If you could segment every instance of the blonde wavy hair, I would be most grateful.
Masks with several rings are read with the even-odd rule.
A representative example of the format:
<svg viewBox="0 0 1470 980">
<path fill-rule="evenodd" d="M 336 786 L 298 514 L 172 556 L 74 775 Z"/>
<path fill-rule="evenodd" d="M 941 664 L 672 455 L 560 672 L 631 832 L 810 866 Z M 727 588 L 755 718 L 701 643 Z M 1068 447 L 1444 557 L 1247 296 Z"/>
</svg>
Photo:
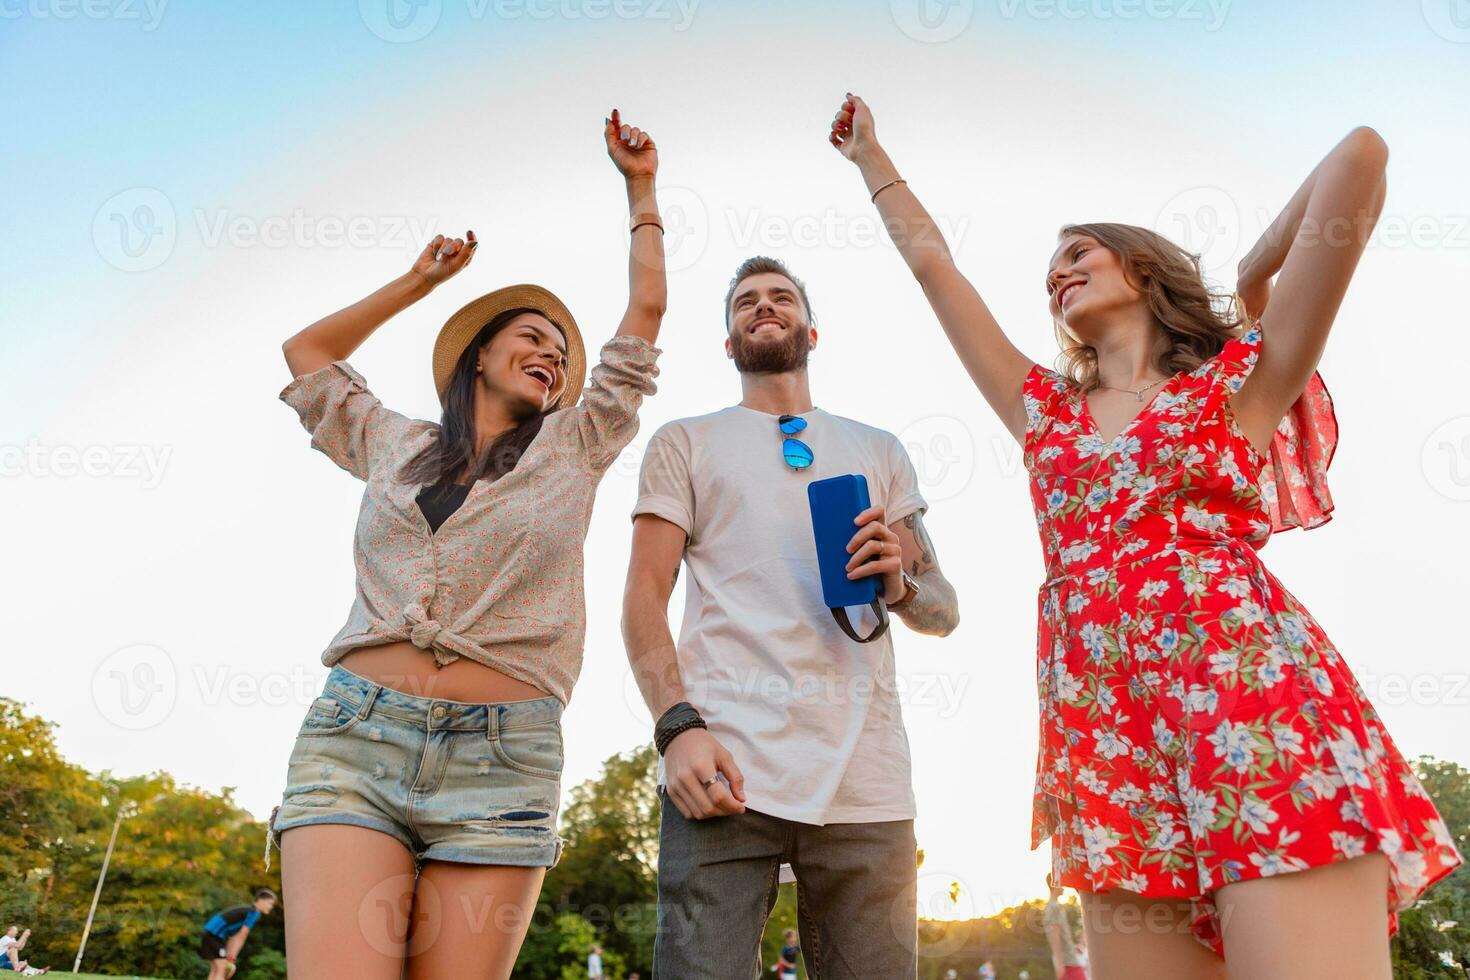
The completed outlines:
<svg viewBox="0 0 1470 980">
<path fill-rule="evenodd" d="M 1101 222 L 1063 225 L 1058 234 L 1058 242 L 1073 234 L 1089 236 L 1118 257 L 1128 283 L 1143 294 L 1169 345 L 1159 359 L 1156 366 L 1166 375 L 1192 370 L 1219 352 L 1227 340 L 1239 335 L 1246 322 L 1243 304 L 1237 294 L 1210 291 L 1204 280 L 1199 257 L 1152 230 L 1127 224 Z M 1085 393 L 1099 385 L 1096 350 L 1068 335 L 1059 317 L 1052 322 L 1059 347 L 1058 370 Z"/>
</svg>

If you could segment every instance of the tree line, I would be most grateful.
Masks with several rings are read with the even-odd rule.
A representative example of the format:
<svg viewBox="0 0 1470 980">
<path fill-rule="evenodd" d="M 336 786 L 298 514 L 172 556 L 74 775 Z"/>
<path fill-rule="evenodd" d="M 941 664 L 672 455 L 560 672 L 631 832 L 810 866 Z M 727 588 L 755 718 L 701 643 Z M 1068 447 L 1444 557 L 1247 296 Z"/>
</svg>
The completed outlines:
<svg viewBox="0 0 1470 980">
<path fill-rule="evenodd" d="M 230 788 L 217 794 L 179 784 L 166 773 L 129 777 L 90 772 L 63 759 L 55 744 L 54 724 L 26 712 L 19 702 L 0 697 L 0 877 L 0 930 L 14 922 L 33 929 L 25 957 L 34 962 L 68 970 L 76 953 L 118 808 L 126 807 L 86 948 L 83 971 L 172 978 L 204 977 L 207 969 L 194 951 L 201 923 L 216 910 L 248 901 L 251 890 L 264 886 L 281 892 L 279 861 L 264 871 L 265 825 L 235 803 Z M 566 848 L 558 866 L 549 872 L 514 976 L 519 980 L 582 980 L 587 953 L 594 943 L 601 946 L 608 977 L 621 980 L 632 971 L 650 979 L 656 920 L 659 806 L 655 788 L 657 754 L 650 745 L 609 757 L 600 775 L 573 788 L 560 816 Z M 1003 979 L 1053 977 L 1038 901 L 980 919 L 918 922 L 921 980 L 939 980 L 951 969 L 970 979 L 987 959 Z M 1463 867 L 1402 916 L 1393 946 L 1396 978 L 1404 980 L 1465 976 L 1456 963 L 1470 963 L 1470 875 Z M 1421 757 L 1415 767 L 1462 851 L 1470 853 L 1470 771 L 1452 762 Z M 262 918 L 245 948 L 238 980 L 277 980 L 285 977 L 283 915 Z M 795 886 L 783 885 L 762 944 L 764 963 L 774 963 L 784 929 L 796 927 Z"/>
</svg>

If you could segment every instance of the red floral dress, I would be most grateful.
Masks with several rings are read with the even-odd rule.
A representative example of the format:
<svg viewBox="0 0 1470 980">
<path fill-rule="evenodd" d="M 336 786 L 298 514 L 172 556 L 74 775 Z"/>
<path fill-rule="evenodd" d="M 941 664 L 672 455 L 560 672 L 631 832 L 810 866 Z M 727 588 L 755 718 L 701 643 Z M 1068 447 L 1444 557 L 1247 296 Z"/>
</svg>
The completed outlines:
<svg viewBox="0 0 1470 980">
<path fill-rule="evenodd" d="M 1025 457 L 1049 577 L 1039 593 L 1038 684 L 1041 712 L 1031 848 L 1053 837 L 1053 881 L 1092 892 L 1116 890 L 1193 899 L 1195 936 L 1220 952 L 1220 932 L 1211 892 L 1231 882 L 1305 869 L 1379 850 L 1389 857 L 1391 928 L 1422 891 L 1462 862 L 1445 825 L 1339 654 L 1315 620 L 1264 566 L 1256 554 L 1274 530 L 1325 524 L 1332 507 L 1324 476 L 1338 437 L 1332 402 L 1317 374 L 1280 425 L 1266 459 L 1248 442 L 1236 424 L 1229 402 L 1256 363 L 1262 335 L 1257 323 L 1198 368 L 1169 379 L 1139 416 L 1109 442 L 1100 435 L 1080 393 L 1058 374 L 1036 364 L 1025 381 Z"/>
</svg>

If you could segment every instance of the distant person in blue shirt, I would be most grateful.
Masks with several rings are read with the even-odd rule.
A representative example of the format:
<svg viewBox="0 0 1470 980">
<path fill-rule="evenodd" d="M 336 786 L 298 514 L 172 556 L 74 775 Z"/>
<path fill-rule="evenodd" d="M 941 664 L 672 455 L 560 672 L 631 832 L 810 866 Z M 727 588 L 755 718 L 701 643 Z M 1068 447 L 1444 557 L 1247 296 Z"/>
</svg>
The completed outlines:
<svg viewBox="0 0 1470 980">
<path fill-rule="evenodd" d="M 777 965 L 775 969 L 778 975 L 778 980 L 797 980 L 798 974 L 798 967 L 797 962 L 800 955 L 800 949 L 797 930 L 787 928 L 783 936 L 783 944 L 780 950 Z"/>
<path fill-rule="evenodd" d="M 199 956 L 210 963 L 209 980 L 226 980 L 234 974 L 236 961 L 250 930 L 262 916 L 271 914 L 278 897 L 271 889 L 262 888 L 255 892 L 253 905 L 234 906 L 214 914 L 204 925 L 200 938 Z"/>
</svg>

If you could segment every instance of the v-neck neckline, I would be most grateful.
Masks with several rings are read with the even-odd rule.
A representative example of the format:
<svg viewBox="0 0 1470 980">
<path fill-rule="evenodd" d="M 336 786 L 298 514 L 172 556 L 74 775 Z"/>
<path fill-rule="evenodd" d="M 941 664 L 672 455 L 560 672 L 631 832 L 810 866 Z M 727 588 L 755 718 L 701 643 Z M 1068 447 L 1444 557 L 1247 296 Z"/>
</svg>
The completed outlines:
<svg viewBox="0 0 1470 980">
<path fill-rule="evenodd" d="M 474 481 L 468 485 L 464 498 L 456 508 L 441 521 L 437 530 L 431 525 L 418 502 L 418 498 L 425 492 L 443 484 L 420 484 L 412 496 L 412 509 L 417 516 L 421 528 L 431 539 L 437 537 L 456 517 L 465 512 L 470 501 L 479 489 L 481 484 L 490 482 L 482 478 Z M 461 484 L 452 484 L 458 486 L 465 486 Z"/>
<path fill-rule="evenodd" d="M 1180 371 L 1167 379 L 1151 399 L 1112 437 L 1106 437 L 1101 431 L 1088 405 L 1087 392 L 1078 392 L 1081 414 L 1085 417 L 1087 424 L 1093 433 L 1103 440 L 1104 447 L 1109 447 L 1126 435 L 1146 416 L 1151 413 L 1157 401 L 1169 391 L 1177 380 L 1187 372 Z"/>
<path fill-rule="evenodd" d="M 479 478 L 471 483 L 464 499 L 456 509 L 446 517 L 437 530 L 430 525 L 417 501 L 420 494 L 438 484 L 418 483 L 410 496 L 406 508 L 417 515 L 418 528 L 431 539 L 437 538 L 451 522 L 467 511 L 469 504 L 478 494 L 488 492 L 511 475 L 508 471 L 497 479 Z M 517 468 L 536 449 L 545 430 L 544 424 L 523 451 L 517 462 Z"/>
</svg>

